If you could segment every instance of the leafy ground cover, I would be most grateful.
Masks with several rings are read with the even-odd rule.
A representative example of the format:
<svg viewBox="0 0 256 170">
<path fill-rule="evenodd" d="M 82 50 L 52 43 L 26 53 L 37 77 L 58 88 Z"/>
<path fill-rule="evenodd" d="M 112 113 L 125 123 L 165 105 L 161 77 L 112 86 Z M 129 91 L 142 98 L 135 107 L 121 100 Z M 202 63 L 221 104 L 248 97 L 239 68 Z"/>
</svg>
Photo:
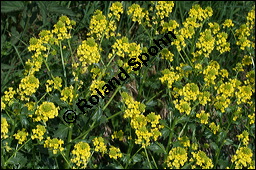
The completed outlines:
<svg viewBox="0 0 256 170">
<path fill-rule="evenodd" d="M 216 168 L 245 168 L 250 169 L 255 168 L 255 97 L 255 17 L 255 3 L 248 1 L 207 2 L 169 1 L 124 1 L 120 2 L 108 1 L 65 1 L 61 2 L 1 1 L 1 168 L 66 168 L 155 168 Z M 113 87 L 105 85 L 120 73 L 120 67 L 130 76 L 119 84 L 115 82 Z M 172 32 L 176 36 L 165 44 L 157 45 L 156 41 L 164 37 L 168 32 Z M 68 123 L 65 119 L 65 113 L 70 109 L 77 115 L 74 123 Z M 84 98 L 92 108 L 79 108 L 77 104 Z M 147 59 L 141 53 L 150 54 L 146 65 L 142 61 Z M 99 96 L 90 99 L 92 95 Z M 152 50 L 153 45 L 156 51 Z"/>
</svg>

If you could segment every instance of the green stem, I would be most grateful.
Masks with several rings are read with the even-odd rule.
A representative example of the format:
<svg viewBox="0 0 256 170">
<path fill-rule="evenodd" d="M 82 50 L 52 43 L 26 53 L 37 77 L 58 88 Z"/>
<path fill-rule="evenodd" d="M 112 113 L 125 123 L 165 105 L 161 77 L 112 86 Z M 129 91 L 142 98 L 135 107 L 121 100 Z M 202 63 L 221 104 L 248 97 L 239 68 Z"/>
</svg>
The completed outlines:
<svg viewBox="0 0 256 170">
<path fill-rule="evenodd" d="M 112 100 L 121 87 L 122 86 L 118 86 L 114 93 L 111 97 L 109 101 L 107 103 L 103 108 L 102 110 L 103 112 Z"/>
<path fill-rule="evenodd" d="M 60 152 L 62 156 L 68 165 L 70 169 L 71 167 L 71 166 L 69 162 L 65 156 L 62 151 Z"/>
<path fill-rule="evenodd" d="M 62 63 L 63 69 L 65 80 L 65 87 L 67 87 L 67 82 L 66 77 L 67 79 L 66 75 L 66 71 L 64 63 L 64 59 L 62 50 L 62 46 L 61 42 L 59 42 L 60 50 Z"/>
<path fill-rule="evenodd" d="M 24 144 L 27 144 L 31 139 L 32 138 L 29 139 L 17 149 L 7 161 L 6 161 L 4 165 L 6 165 L 6 163 L 8 163 L 11 158 L 24 146 L 26 145 Z"/>
<path fill-rule="evenodd" d="M 148 149 L 144 148 L 146 155 L 149 165 L 150 169 L 152 169 L 152 165 L 151 165 L 148 155 L 147 150 Z"/>
</svg>

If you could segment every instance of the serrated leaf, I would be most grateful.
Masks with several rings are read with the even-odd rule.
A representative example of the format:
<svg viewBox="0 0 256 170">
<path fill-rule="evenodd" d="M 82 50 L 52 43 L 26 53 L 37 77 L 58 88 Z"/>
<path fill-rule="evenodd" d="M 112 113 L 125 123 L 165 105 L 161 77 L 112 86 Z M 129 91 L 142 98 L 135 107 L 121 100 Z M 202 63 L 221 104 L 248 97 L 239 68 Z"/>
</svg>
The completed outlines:
<svg viewBox="0 0 256 170">
<path fill-rule="evenodd" d="M 68 133 L 69 127 L 63 124 L 59 124 L 57 131 L 56 130 L 53 136 L 57 138 L 59 138 L 65 140 L 65 138 L 66 138 Z"/>
<path fill-rule="evenodd" d="M 20 1 L 1 1 L 1 13 L 5 13 L 10 12 L 19 11 L 24 9 L 24 2 Z"/>
<path fill-rule="evenodd" d="M 161 130 L 162 136 L 165 140 L 170 134 L 170 130 L 168 128 L 164 128 Z"/>
</svg>

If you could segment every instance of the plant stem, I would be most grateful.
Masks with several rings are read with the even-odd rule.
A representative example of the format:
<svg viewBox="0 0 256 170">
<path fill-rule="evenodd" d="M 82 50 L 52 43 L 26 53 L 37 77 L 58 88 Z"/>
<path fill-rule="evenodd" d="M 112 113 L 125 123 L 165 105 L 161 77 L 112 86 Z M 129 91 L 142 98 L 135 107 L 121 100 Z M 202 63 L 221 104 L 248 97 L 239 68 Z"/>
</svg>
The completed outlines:
<svg viewBox="0 0 256 170">
<path fill-rule="evenodd" d="M 148 149 L 144 148 L 146 154 L 147 160 L 148 160 L 150 169 L 152 169 L 152 165 L 151 165 L 148 155 L 147 150 Z"/>
</svg>

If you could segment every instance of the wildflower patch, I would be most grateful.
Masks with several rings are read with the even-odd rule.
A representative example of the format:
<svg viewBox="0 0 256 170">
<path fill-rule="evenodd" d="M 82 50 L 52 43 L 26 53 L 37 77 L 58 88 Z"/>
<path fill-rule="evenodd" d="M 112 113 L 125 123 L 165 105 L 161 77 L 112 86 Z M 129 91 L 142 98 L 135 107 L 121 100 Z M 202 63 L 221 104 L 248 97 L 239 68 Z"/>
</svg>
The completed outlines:
<svg viewBox="0 0 256 170">
<path fill-rule="evenodd" d="M 137 71 L 138 70 L 142 67 L 142 63 L 143 63 L 143 65 L 148 66 L 147 62 L 149 61 L 149 54 L 152 56 L 155 56 L 158 52 L 158 51 L 163 49 L 164 48 L 160 45 L 168 46 L 167 40 L 170 44 L 172 41 L 169 36 L 170 35 L 175 39 L 177 39 L 173 32 L 170 31 L 163 36 L 167 39 L 165 40 L 162 38 L 158 40 L 153 40 L 156 45 L 157 46 L 151 46 L 148 50 L 148 55 L 147 53 L 143 53 L 138 56 L 138 57 L 141 62 L 140 61 L 139 63 L 136 58 L 132 58 L 128 61 L 128 65 L 131 66 L 133 71 Z M 126 79 L 130 78 L 129 74 L 121 67 L 119 67 L 120 71 L 118 75 L 118 78 L 114 77 L 110 80 L 109 79 L 108 84 L 106 84 L 102 87 L 102 91 L 103 89 L 105 95 L 107 95 L 116 88 L 117 85 L 121 85 L 120 79 L 122 81 L 128 80 Z M 89 98 L 88 103 L 86 99 L 79 99 L 79 100 L 76 104 L 81 111 L 85 113 L 85 108 L 91 109 L 94 105 L 98 104 L 100 96 L 103 100 L 105 97 L 99 89 L 95 88 L 95 92 L 96 91 L 98 95 L 93 95 Z M 144 55 L 147 58 L 143 58 Z"/>
</svg>

